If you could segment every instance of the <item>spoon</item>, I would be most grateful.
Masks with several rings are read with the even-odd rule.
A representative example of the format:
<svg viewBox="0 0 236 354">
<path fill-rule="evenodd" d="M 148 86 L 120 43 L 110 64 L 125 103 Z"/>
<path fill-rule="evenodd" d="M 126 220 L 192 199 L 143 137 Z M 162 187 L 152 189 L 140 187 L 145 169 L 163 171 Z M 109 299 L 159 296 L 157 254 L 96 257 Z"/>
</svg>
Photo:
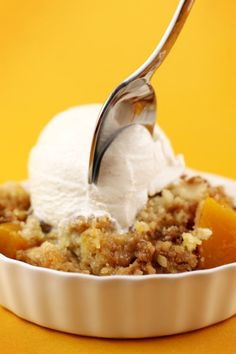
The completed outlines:
<svg viewBox="0 0 236 354">
<path fill-rule="evenodd" d="M 136 124 L 140 124 L 147 128 L 152 135 L 156 119 L 156 96 L 153 88 L 150 82 L 153 75 L 157 69 L 162 63 L 174 44 L 186 20 L 195 0 L 180 0 L 179 4 L 169 25 L 160 42 L 154 51 L 144 64 L 116 88 L 111 94 L 103 106 L 99 115 L 96 127 L 94 133 L 90 151 L 89 172 L 89 183 L 97 184 L 101 162 L 105 152 L 111 143 L 120 132 L 131 125 Z"/>
</svg>

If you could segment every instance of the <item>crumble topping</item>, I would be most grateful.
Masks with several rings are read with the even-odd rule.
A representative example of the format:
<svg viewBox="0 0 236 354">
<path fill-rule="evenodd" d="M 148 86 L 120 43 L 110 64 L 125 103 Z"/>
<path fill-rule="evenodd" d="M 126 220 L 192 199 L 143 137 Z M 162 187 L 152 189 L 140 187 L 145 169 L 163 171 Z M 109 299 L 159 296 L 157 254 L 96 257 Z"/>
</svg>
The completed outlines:
<svg viewBox="0 0 236 354">
<path fill-rule="evenodd" d="M 126 274 L 140 274 L 173 273 L 196 270 L 199 266 L 200 259 L 199 247 L 203 241 L 211 236 L 211 230 L 196 227 L 197 209 L 202 201 L 209 196 L 226 205 L 233 206 L 230 198 L 226 196 L 222 187 L 212 187 L 207 181 L 200 177 L 188 178 L 184 175 L 180 180 L 164 189 L 161 193 L 149 198 L 146 207 L 140 211 L 132 228 L 122 234 L 118 232 L 114 224 L 108 217 L 90 218 L 80 217 L 62 229 L 53 228 L 34 216 L 30 208 L 30 196 L 19 184 L 13 183 L 0 186 L 0 223 L 19 223 L 21 227 L 21 234 L 28 246 L 16 252 L 16 259 L 34 265 L 69 272 L 78 272 L 97 275 Z"/>
<path fill-rule="evenodd" d="M 20 184 L 13 182 L 8 182 L 8 183 L 1 185 L 0 192 L 0 223 L 20 221 L 25 221 L 27 217 L 27 211 L 30 206 L 30 198 L 28 194 Z"/>
</svg>

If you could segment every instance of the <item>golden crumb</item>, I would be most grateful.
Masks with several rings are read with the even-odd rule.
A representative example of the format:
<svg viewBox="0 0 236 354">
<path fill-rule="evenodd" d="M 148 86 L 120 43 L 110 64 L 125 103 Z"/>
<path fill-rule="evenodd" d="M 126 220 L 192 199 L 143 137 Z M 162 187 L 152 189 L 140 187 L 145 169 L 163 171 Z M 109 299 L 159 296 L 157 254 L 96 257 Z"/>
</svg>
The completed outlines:
<svg viewBox="0 0 236 354">
<path fill-rule="evenodd" d="M 0 186 L 0 223 L 10 222 L 25 221 L 28 215 L 28 211 L 30 207 L 30 197 L 26 190 L 18 183 L 14 182 L 9 182 Z"/>
<path fill-rule="evenodd" d="M 17 251 L 17 259 L 33 265 L 69 272 L 74 271 L 80 271 L 79 264 L 77 260 L 71 254 L 67 249 L 64 249 L 57 245 L 51 243 L 46 240 L 41 246 L 32 248 L 24 251 Z"/>
</svg>

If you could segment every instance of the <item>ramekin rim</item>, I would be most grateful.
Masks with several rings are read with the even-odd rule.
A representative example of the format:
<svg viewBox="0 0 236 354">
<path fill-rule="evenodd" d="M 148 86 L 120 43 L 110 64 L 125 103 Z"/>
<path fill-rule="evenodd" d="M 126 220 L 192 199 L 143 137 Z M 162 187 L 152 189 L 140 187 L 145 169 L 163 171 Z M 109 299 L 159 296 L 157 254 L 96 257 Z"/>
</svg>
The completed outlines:
<svg viewBox="0 0 236 354">
<path fill-rule="evenodd" d="M 165 279 L 165 280 L 186 278 L 198 276 L 204 276 L 222 271 L 233 268 L 236 268 L 236 262 L 234 262 L 212 268 L 206 269 L 202 269 L 171 274 L 160 274 L 138 275 L 99 275 L 87 274 L 76 272 L 68 272 L 46 268 L 29 264 L 24 262 L 7 257 L 0 253 L 0 262 L 4 262 L 6 264 L 10 264 L 18 266 L 30 270 L 40 273 L 44 273 L 54 275 L 63 278 L 73 278 L 102 281 L 122 280 L 127 281 L 145 281 L 155 279 Z"/>
</svg>

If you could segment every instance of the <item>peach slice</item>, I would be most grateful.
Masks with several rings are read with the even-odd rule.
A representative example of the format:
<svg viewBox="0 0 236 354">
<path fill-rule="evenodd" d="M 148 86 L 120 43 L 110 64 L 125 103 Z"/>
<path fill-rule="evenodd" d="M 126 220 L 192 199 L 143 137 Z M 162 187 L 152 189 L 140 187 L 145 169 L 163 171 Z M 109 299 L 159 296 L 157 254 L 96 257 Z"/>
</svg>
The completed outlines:
<svg viewBox="0 0 236 354">
<path fill-rule="evenodd" d="M 27 243 L 25 239 L 20 235 L 20 232 L 21 228 L 19 224 L 3 223 L 4 224 L 0 224 L 0 253 L 1 253 L 6 256 L 11 258 L 15 258 L 16 254 L 16 251 L 22 249 L 26 249 L 27 247 Z"/>
<path fill-rule="evenodd" d="M 231 208 L 220 204 L 211 198 L 206 198 L 199 210 L 199 214 L 197 220 L 197 227 L 206 228 L 211 228 L 212 234 L 208 240 L 203 241 L 200 247 L 200 253 L 201 257 L 200 266 L 202 268 L 211 268 L 229 263 L 236 262 L 236 212 Z"/>
</svg>

